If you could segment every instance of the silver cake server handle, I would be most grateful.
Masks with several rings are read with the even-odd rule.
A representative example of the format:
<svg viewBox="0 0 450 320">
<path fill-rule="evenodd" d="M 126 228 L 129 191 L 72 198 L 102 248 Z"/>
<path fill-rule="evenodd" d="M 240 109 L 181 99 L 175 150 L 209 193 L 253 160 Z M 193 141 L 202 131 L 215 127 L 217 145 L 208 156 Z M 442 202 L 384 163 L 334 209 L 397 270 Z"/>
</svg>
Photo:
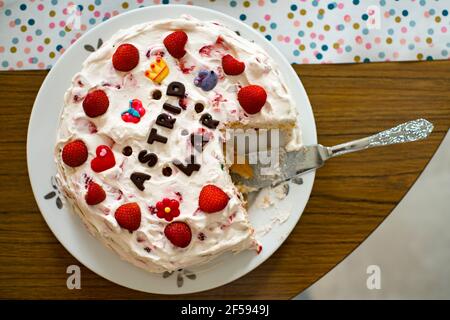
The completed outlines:
<svg viewBox="0 0 450 320">
<path fill-rule="evenodd" d="M 427 138 L 433 130 L 433 124 L 425 119 L 416 119 L 383 131 L 371 136 L 337 145 L 332 147 L 328 147 L 329 154 L 329 158 L 365 149 L 376 147 L 408 142 L 411 142 Z"/>
</svg>

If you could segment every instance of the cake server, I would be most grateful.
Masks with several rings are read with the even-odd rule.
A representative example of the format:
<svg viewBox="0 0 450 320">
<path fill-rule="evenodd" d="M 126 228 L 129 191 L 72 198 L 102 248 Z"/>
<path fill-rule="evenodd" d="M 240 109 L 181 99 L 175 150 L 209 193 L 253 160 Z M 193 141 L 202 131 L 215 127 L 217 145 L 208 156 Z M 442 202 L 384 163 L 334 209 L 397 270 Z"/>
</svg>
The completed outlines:
<svg viewBox="0 0 450 320">
<path fill-rule="evenodd" d="M 370 148 L 421 140 L 427 138 L 433 130 L 433 124 L 424 119 L 418 119 L 404 123 L 371 136 L 341 144 L 331 147 L 327 147 L 320 144 L 305 146 L 297 151 L 285 152 L 277 150 L 247 153 L 248 157 L 249 165 L 252 171 L 252 177 L 247 179 L 235 173 L 231 172 L 231 177 L 235 184 L 244 186 L 250 190 L 254 191 L 269 186 L 273 187 L 292 179 L 297 178 L 301 175 L 316 169 L 322 167 L 327 160 L 341 155 Z M 270 162 L 271 156 L 271 152 L 277 152 L 276 156 Z"/>
</svg>

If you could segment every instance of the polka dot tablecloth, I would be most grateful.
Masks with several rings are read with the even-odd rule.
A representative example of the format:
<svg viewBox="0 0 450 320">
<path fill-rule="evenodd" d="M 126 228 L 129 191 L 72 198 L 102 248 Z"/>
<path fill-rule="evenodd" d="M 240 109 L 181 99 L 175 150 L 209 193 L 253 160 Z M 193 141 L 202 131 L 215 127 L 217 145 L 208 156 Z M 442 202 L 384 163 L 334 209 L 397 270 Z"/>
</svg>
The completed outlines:
<svg viewBox="0 0 450 320">
<path fill-rule="evenodd" d="M 69 46 L 90 28 L 125 11 L 154 4 L 188 4 L 208 7 L 228 14 L 246 23 L 260 32 L 277 46 L 292 63 L 336 63 L 382 61 L 450 59 L 450 0 L 304 0 L 291 1 L 281 0 L 256 0 L 252 1 L 224 0 L 209 1 L 159 0 L 110 1 L 104 0 L 75 1 L 55 0 L 38 1 L 34 0 L 9 1 L 0 0 L 0 70 L 33 69 L 43 69 L 50 68 Z"/>
</svg>

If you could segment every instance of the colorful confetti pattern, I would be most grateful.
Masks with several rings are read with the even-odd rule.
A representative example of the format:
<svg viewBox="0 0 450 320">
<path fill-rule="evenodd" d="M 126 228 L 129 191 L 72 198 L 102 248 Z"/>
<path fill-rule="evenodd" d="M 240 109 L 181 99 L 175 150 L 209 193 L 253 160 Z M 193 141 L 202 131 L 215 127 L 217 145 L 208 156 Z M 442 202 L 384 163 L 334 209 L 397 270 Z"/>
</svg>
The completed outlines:
<svg viewBox="0 0 450 320">
<path fill-rule="evenodd" d="M 385 61 L 450 59 L 450 0 L 444 0 L 308 0 L 287 1 L 283 0 L 260 0 L 256 1 L 218 0 L 214 1 L 156 0 L 113 1 L 101 0 L 79 1 L 51 0 L 43 1 L 31 0 L 14 1 L 0 0 L 0 70 L 35 69 L 49 69 L 69 46 L 77 40 L 88 29 L 125 11 L 154 4 L 188 4 L 208 7 L 228 14 L 246 23 L 263 34 L 268 40 L 273 42 L 285 55 L 291 63 L 337 63 Z"/>
</svg>

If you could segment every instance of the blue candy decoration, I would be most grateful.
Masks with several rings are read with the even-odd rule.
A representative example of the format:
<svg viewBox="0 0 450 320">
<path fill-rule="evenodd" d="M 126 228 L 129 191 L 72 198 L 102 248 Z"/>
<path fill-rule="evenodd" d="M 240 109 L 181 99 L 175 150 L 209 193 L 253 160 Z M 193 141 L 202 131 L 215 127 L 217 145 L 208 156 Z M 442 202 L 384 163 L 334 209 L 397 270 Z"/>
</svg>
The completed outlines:
<svg viewBox="0 0 450 320">
<path fill-rule="evenodd" d="M 140 115 L 137 110 L 136 110 L 132 108 L 131 107 L 128 111 L 131 115 L 135 117 L 140 118 Z"/>
<path fill-rule="evenodd" d="M 128 113 L 133 116 L 137 118 L 140 118 L 140 116 L 139 112 L 132 108 L 129 108 L 129 109 L 123 112 L 122 111 L 122 115 L 126 113 Z"/>
<path fill-rule="evenodd" d="M 217 75 L 214 71 L 202 70 L 198 73 L 198 75 L 194 80 L 194 84 L 198 87 L 202 88 L 205 91 L 209 91 L 213 89 L 217 84 L 218 80 L 218 76 Z"/>
</svg>

